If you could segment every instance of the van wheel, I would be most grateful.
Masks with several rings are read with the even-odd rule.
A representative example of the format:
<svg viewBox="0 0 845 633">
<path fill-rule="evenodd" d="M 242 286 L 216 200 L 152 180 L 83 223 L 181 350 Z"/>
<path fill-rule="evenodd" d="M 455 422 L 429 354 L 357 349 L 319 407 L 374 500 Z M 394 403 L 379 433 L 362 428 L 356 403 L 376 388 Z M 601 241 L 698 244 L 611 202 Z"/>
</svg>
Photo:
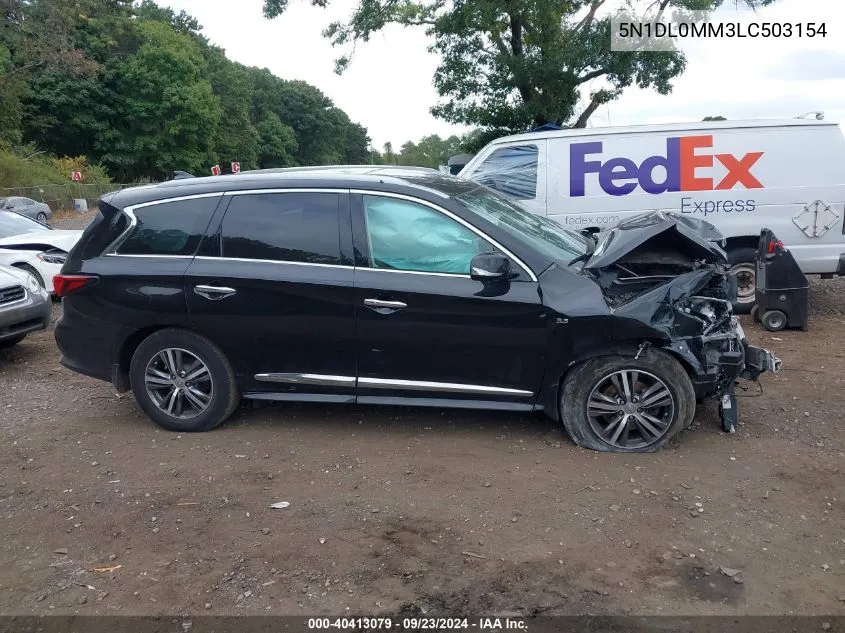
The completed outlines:
<svg viewBox="0 0 845 633">
<path fill-rule="evenodd" d="M 729 272 L 737 279 L 737 296 L 733 303 L 734 312 L 741 314 L 748 314 L 756 302 L 756 264 L 757 252 L 755 248 L 749 247 L 738 247 L 729 250 L 727 254 L 730 267 Z"/>
<path fill-rule="evenodd" d="M 226 420 L 238 404 L 240 397 L 232 368 L 220 349 L 207 339 L 187 330 L 165 329 L 154 333 L 142 342 L 134 353 L 130 366 L 130 382 L 136 401 L 152 420 L 168 430 L 185 432 L 210 430 Z"/>
<path fill-rule="evenodd" d="M 591 359 L 574 368 L 566 377 L 561 392 L 560 412 L 565 428 L 576 444 L 598 451 L 641 452 L 653 452 L 664 446 L 679 432 L 690 425 L 696 409 L 696 398 L 689 376 L 679 362 L 663 351 L 651 350 L 638 359 L 619 356 L 610 356 Z"/>
</svg>

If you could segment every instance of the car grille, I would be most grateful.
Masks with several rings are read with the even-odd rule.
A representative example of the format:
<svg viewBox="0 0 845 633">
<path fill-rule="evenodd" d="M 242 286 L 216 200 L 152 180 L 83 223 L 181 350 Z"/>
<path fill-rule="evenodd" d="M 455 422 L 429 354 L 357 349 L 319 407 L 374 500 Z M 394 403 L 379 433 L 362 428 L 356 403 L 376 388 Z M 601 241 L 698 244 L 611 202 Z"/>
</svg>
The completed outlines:
<svg viewBox="0 0 845 633">
<path fill-rule="evenodd" d="M 25 296 L 25 291 L 22 285 L 8 288 L 0 289 L 0 306 L 22 300 Z"/>
</svg>

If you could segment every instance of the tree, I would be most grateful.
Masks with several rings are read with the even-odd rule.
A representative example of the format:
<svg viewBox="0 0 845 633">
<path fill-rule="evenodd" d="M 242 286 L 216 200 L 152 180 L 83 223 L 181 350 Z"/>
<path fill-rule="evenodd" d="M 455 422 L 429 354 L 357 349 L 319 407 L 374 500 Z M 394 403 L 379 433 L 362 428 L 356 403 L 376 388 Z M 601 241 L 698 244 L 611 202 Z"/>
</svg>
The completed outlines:
<svg viewBox="0 0 845 633">
<path fill-rule="evenodd" d="M 296 137 L 293 130 L 288 126 L 283 124 L 277 115 L 272 112 L 268 112 L 263 120 L 258 123 L 257 129 L 259 137 L 259 166 L 263 168 L 286 167 L 295 166 L 294 156 L 297 145 Z"/>
<path fill-rule="evenodd" d="M 113 108 L 120 125 L 103 138 L 100 145 L 101 159 L 112 171 L 124 179 L 131 179 L 146 175 L 162 178 L 177 169 L 188 171 L 205 171 L 211 162 L 213 146 L 220 114 L 219 103 L 215 100 L 207 74 L 206 62 L 198 45 L 189 36 L 176 32 L 161 22 L 147 21 L 136 25 L 141 44 L 135 55 L 114 61 L 108 66 L 105 78 L 112 90 Z"/>
<path fill-rule="evenodd" d="M 384 164 L 394 164 L 396 159 L 395 155 L 393 151 L 393 147 L 391 142 L 387 142 L 383 144 L 384 155 L 383 153 Z"/>
<path fill-rule="evenodd" d="M 478 126 L 486 130 L 516 132 L 547 123 L 583 127 L 598 107 L 618 97 L 629 85 L 653 89 L 664 95 L 671 90 L 672 80 L 684 71 L 686 60 L 682 52 L 614 52 L 609 50 L 611 14 L 605 0 L 567 0 L 556 2 L 545 0 L 360 0 L 347 23 L 332 22 L 324 32 L 334 45 L 351 45 L 366 40 L 389 24 L 424 26 L 442 60 L 433 79 L 441 101 L 432 108 L 433 114 L 450 122 Z M 660 13 L 672 8 L 710 10 L 720 6 L 724 0 L 626 0 L 623 4 L 644 13 L 649 6 Z M 264 0 L 264 15 L 270 19 L 282 14 L 289 0 Z M 580 93 L 598 79 L 602 84 L 590 91 L 588 103 L 578 111 Z M 734 0 L 752 6 L 768 5 L 775 0 Z M 349 56 L 340 56 L 335 67 L 340 73 L 349 64 Z M 312 4 L 325 7 L 329 0 L 311 0 Z"/>
<path fill-rule="evenodd" d="M 447 164 L 448 158 L 461 152 L 461 139 L 455 135 L 442 140 L 437 134 L 423 137 L 417 144 L 409 141 L 402 145 L 398 160 L 398 164 L 434 168 Z"/>
<path fill-rule="evenodd" d="M 716 115 L 718 116 L 707 116 L 703 118 L 703 121 L 723 121 L 727 120 L 726 118 L 720 115 Z"/>
<path fill-rule="evenodd" d="M 210 44 L 194 16 L 141 0 L 0 0 L 0 146 L 28 155 L 33 152 L 87 157 L 90 164 L 103 163 L 114 177 L 122 181 L 163 178 L 175 169 L 207 173 L 212 164 L 239 161 L 243 168 L 339 163 L 371 163 L 368 133 L 315 87 L 300 81 L 286 81 L 265 70 L 243 66 L 226 58 L 224 50 Z"/>
</svg>

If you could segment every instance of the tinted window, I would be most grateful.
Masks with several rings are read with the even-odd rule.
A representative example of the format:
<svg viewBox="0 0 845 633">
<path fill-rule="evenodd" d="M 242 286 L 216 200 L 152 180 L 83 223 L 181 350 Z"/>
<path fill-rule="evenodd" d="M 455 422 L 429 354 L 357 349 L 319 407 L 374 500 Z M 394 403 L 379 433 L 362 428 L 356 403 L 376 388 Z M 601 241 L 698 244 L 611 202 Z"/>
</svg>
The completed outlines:
<svg viewBox="0 0 845 633">
<path fill-rule="evenodd" d="M 136 226 L 125 241 L 118 247 L 117 252 L 121 254 L 166 255 L 191 255 L 195 253 L 220 198 L 220 196 L 174 201 L 135 209 L 134 214 L 137 220 Z"/>
<path fill-rule="evenodd" d="M 497 148 L 479 167 L 469 178 L 474 181 L 500 192 L 514 199 L 535 199 L 537 194 L 538 148 L 534 145 Z"/>
<path fill-rule="evenodd" d="M 339 195 L 332 193 L 274 193 L 233 196 L 223 221 L 223 256 L 227 257 L 327 264 L 340 264 L 339 227 Z"/>
<path fill-rule="evenodd" d="M 35 221 L 13 212 L 0 212 L 0 238 L 9 237 L 27 233 L 51 230 L 51 229 Z"/>
<path fill-rule="evenodd" d="M 375 196 L 363 196 L 372 267 L 410 271 L 469 274 L 471 260 L 476 254 L 495 250 L 491 244 L 448 216 L 427 206 L 399 199 Z"/>
</svg>

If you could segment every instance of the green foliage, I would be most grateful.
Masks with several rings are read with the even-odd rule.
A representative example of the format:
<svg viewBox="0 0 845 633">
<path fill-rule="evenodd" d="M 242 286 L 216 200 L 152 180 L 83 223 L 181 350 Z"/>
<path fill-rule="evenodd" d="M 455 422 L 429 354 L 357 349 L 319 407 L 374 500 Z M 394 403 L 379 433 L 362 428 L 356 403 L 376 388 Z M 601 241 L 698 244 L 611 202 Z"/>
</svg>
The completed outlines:
<svg viewBox="0 0 845 633">
<path fill-rule="evenodd" d="M 547 123 L 584 127 L 595 109 L 614 99 L 632 85 L 666 94 L 672 89 L 672 80 L 683 72 L 687 61 L 681 52 L 610 52 L 610 14 L 599 12 L 606 0 L 381 0 L 359 0 L 348 23 L 332 22 L 324 32 L 334 45 L 353 47 L 388 25 L 425 26 L 433 42 L 430 49 L 440 54 L 441 62 L 434 75 L 434 84 L 441 98 L 431 113 L 450 122 L 478 126 L 486 132 L 518 132 Z M 713 10 L 725 0 L 626 0 L 623 4 L 636 14 L 677 9 Z M 288 0 L 264 0 L 264 15 L 270 19 L 284 13 Z M 761 7 L 775 0 L 734 0 L 736 4 Z M 589 91 L 589 103 L 579 109 L 581 97 L 595 79 L 600 83 Z M 340 73 L 349 63 L 349 55 L 342 55 L 335 67 Z M 328 0 L 311 0 L 312 4 L 324 6 Z"/>
<path fill-rule="evenodd" d="M 282 123 L 278 116 L 273 112 L 268 112 L 258 124 L 257 128 L 260 147 L 259 164 L 260 168 L 290 167 L 295 165 L 294 153 L 297 147 L 297 141 L 293 129 Z"/>
<path fill-rule="evenodd" d="M 727 120 L 726 118 L 720 115 L 716 115 L 718 116 L 707 116 L 702 119 L 704 121 L 723 121 Z"/>
<path fill-rule="evenodd" d="M 136 27 L 139 40 L 143 42 L 134 55 L 109 62 L 105 75 L 106 82 L 110 87 L 114 113 L 123 123 L 119 135 L 108 135 L 98 148 L 102 159 L 111 172 L 123 179 L 133 179 L 145 174 L 163 178 L 175 169 L 190 171 L 204 170 L 213 160 L 212 145 L 220 115 L 220 107 L 212 92 L 205 59 L 197 43 L 188 36 L 177 32 L 160 22 L 139 22 Z"/>
<path fill-rule="evenodd" d="M 83 156 L 72 158 L 58 159 L 42 154 L 32 155 L 36 153 L 31 147 L 22 147 L 16 152 L 0 149 L 0 190 L 7 188 L 70 183 L 70 172 L 74 169 L 79 169 L 83 171 L 85 183 L 106 184 L 111 182 L 102 166 L 89 164 L 87 158 Z"/>
<path fill-rule="evenodd" d="M 12 147 L 23 142 L 34 142 L 40 150 L 59 155 L 87 155 L 118 180 L 162 179 L 177 169 L 205 175 L 213 164 L 239 161 L 243 170 L 266 166 L 369 162 L 367 129 L 353 122 L 319 90 L 301 81 L 285 81 L 265 70 L 243 66 L 227 59 L 223 50 L 208 43 L 197 20 L 182 10 L 178 13 L 147 0 L 0 0 L 0 123 L 0 147 Z"/>
<path fill-rule="evenodd" d="M 417 144 L 409 141 L 402 145 L 400 154 L 398 156 L 398 164 L 403 165 L 436 168 L 442 165 L 446 165 L 449 158 L 461 152 L 461 139 L 457 136 L 451 136 L 443 140 L 437 135 L 430 135 L 422 138 Z"/>
</svg>

